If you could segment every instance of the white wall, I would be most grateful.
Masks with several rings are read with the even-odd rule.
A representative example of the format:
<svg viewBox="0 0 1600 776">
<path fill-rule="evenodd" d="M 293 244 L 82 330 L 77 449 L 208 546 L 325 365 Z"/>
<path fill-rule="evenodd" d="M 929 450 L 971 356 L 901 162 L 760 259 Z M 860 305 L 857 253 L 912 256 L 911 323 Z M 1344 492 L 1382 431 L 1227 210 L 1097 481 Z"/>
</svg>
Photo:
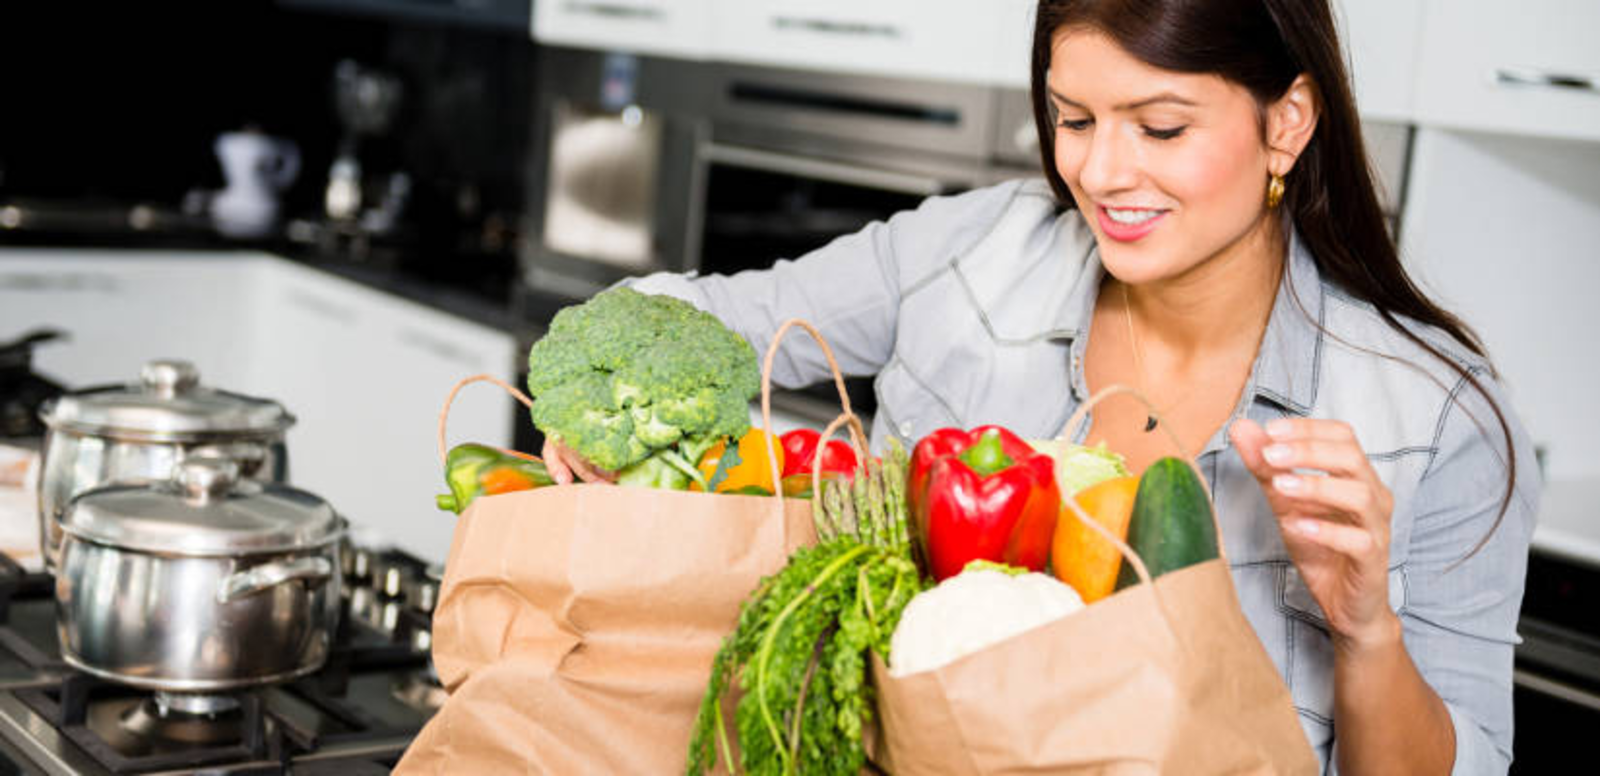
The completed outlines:
<svg viewBox="0 0 1600 776">
<path fill-rule="evenodd" d="M 1538 444 L 1547 448 L 1547 472 L 1551 480 L 1600 479 L 1600 325 L 1600 144 L 1424 129 L 1418 132 L 1411 169 L 1410 194 L 1402 225 L 1402 251 L 1413 272 L 1443 306 L 1463 316 L 1485 340 L 1510 389 L 1513 403 Z"/>
</svg>

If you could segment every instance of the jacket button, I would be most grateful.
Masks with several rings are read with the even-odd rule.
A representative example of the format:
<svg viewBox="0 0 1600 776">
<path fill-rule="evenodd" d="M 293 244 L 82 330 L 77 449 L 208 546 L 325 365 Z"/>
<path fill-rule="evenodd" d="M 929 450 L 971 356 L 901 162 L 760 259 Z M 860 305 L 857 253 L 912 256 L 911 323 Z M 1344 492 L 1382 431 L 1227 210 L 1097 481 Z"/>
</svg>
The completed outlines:
<svg viewBox="0 0 1600 776">
<path fill-rule="evenodd" d="M 906 422 L 900 425 L 899 429 L 902 437 L 910 438 L 912 434 L 913 428 L 912 423 Z"/>
</svg>

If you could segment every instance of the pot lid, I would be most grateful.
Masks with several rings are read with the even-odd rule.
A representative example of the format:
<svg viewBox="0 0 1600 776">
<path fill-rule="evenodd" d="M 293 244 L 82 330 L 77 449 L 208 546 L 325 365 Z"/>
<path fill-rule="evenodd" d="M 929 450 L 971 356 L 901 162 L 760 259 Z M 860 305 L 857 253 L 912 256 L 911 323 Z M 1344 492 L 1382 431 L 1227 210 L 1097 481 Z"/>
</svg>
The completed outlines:
<svg viewBox="0 0 1600 776">
<path fill-rule="evenodd" d="M 40 415 L 51 428 L 64 427 L 92 435 L 146 437 L 160 439 L 282 432 L 295 422 L 293 417 L 278 402 L 217 390 L 200 385 L 198 372 L 192 363 L 178 360 L 156 360 L 144 365 L 138 383 L 103 386 L 63 395 L 45 406 Z"/>
<path fill-rule="evenodd" d="M 328 503 L 314 495 L 285 485 L 263 484 L 240 477 L 238 464 L 224 457 L 191 457 L 178 465 L 171 480 L 108 486 L 88 491 L 71 500 L 63 516 L 63 530 L 75 537 L 121 548 L 176 555 L 227 555 L 294 550 L 318 546 L 343 532 L 343 522 Z"/>
</svg>

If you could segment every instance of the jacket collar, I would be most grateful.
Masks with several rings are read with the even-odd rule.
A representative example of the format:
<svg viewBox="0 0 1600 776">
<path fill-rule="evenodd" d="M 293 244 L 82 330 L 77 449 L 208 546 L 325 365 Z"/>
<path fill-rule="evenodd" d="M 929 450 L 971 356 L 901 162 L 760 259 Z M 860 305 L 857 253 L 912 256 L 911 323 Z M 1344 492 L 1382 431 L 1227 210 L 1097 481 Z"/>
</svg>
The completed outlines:
<svg viewBox="0 0 1600 776">
<path fill-rule="evenodd" d="M 1310 413 L 1316 399 L 1324 337 L 1324 292 L 1320 274 L 1315 261 L 1296 230 L 1291 228 L 1287 263 L 1252 372 L 1249 385 L 1255 399 L 1276 405 L 1288 412 L 1303 416 Z M 1075 341 L 1088 327 L 1105 272 L 1096 248 L 1089 252 L 1083 272 L 1048 326 L 1051 338 Z"/>
</svg>

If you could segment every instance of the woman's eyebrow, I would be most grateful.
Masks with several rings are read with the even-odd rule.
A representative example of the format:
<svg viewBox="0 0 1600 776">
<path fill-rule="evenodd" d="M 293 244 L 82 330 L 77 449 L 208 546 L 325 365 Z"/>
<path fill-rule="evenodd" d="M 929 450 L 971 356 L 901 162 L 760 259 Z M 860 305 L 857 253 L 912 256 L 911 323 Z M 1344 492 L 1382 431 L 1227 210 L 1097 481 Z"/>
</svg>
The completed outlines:
<svg viewBox="0 0 1600 776">
<path fill-rule="evenodd" d="M 1148 97 L 1115 105 L 1114 109 L 1120 111 L 1132 111 L 1155 104 L 1168 103 L 1190 107 L 1196 107 L 1197 103 L 1173 92 L 1162 92 Z M 1053 99 L 1064 105 L 1081 109 L 1087 109 L 1084 105 L 1062 95 L 1051 87 L 1048 92 Z"/>
</svg>

